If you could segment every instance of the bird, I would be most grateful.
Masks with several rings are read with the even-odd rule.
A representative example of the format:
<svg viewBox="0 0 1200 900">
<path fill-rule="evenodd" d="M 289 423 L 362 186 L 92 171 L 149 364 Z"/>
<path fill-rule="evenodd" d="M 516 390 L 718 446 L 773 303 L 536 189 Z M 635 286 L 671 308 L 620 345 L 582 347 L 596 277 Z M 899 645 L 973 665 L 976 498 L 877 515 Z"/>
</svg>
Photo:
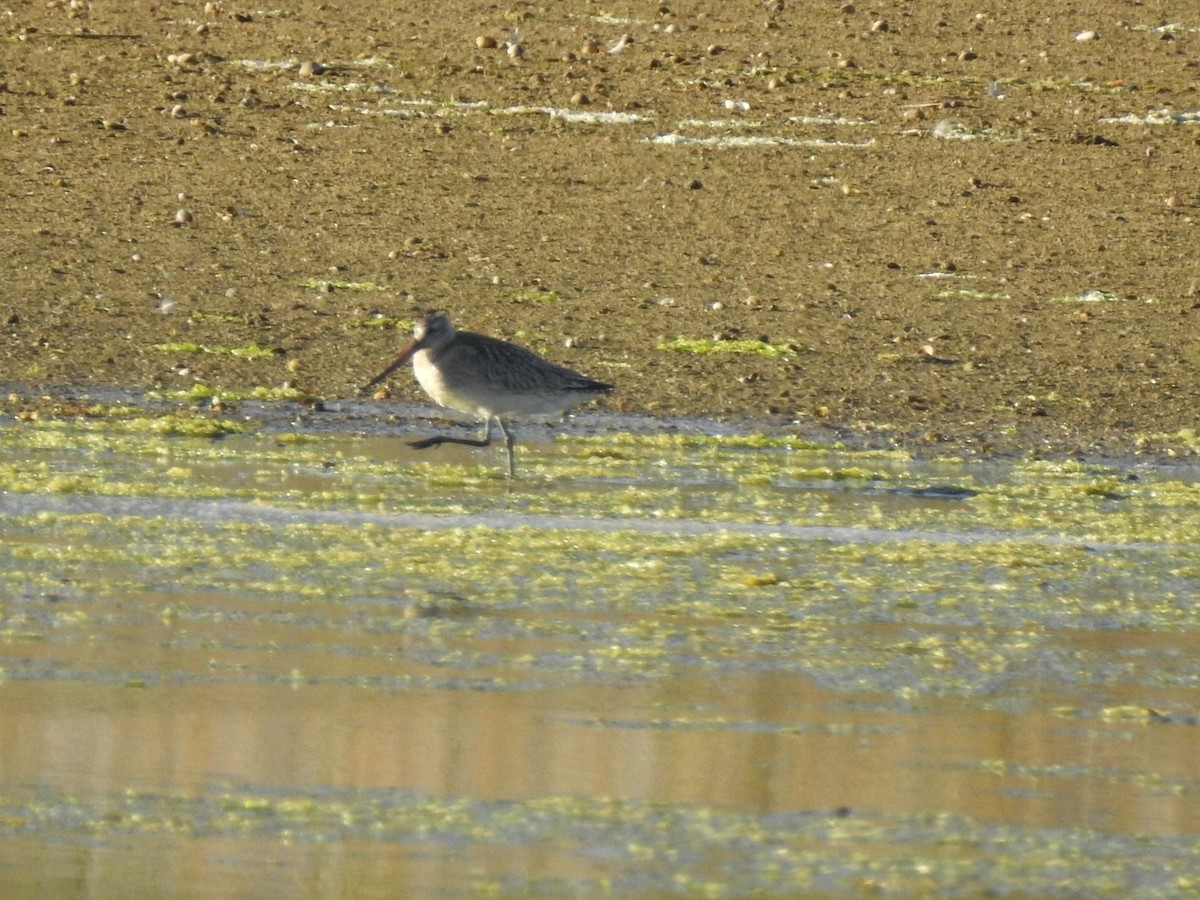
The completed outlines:
<svg viewBox="0 0 1200 900">
<path fill-rule="evenodd" d="M 517 416 L 546 416 L 560 414 L 572 406 L 609 394 L 615 387 L 549 361 L 528 349 L 506 341 L 466 331 L 456 330 L 448 316 L 433 310 L 414 326 L 413 339 L 400 354 L 362 389 L 369 389 L 412 360 L 415 376 L 422 389 L 439 405 L 483 419 L 483 431 L 478 439 L 437 435 L 408 443 L 417 450 L 449 443 L 485 448 L 491 444 L 493 421 L 498 427 L 507 448 L 509 477 L 515 477 L 514 441 L 511 418 Z"/>
</svg>

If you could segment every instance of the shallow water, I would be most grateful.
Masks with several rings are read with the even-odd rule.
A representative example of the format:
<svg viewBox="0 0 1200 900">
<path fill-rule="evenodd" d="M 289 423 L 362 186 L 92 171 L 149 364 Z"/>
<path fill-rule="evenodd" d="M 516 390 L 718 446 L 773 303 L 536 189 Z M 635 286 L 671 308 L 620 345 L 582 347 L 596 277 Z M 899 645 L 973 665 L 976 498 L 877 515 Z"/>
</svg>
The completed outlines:
<svg viewBox="0 0 1200 900">
<path fill-rule="evenodd" d="M 992 464 L 818 448 L 788 438 L 602 435 L 519 445 L 517 480 L 501 478 L 503 454 L 452 448 L 418 454 L 396 437 L 253 430 L 214 441 L 132 416 L 126 421 L 22 423 L 0 431 L 0 879 L 5 896 L 396 896 L 649 894 L 1168 896 L 1200 885 L 1198 727 L 1200 624 L 1200 490 L 1187 469 L 1047 463 Z"/>
</svg>

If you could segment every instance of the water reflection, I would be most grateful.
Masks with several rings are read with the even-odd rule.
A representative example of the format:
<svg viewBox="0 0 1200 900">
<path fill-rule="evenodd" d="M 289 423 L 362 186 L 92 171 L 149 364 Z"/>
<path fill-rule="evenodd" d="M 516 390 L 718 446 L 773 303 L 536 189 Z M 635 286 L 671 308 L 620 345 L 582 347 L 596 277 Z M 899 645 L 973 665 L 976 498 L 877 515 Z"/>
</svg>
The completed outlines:
<svg viewBox="0 0 1200 900">
<path fill-rule="evenodd" d="M 10 799 L 49 784 L 66 793 L 102 797 L 126 790 L 204 795 L 226 784 L 292 791 L 326 787 L 412 791 L 424 795 L 502 800 L 568 795 L 643 799 L 751 814 L 791 812 L 951 813 L 1042 828 L 1078 827 L 1157 834 L 1190 834 L 1200 829 L 1200 808 L 1188 799 L 1196 788 L 1194 728 L 1085 722 L 1047 713 L 1014 715 L 949 701 L 896 704 L 820 691 L 801 678 L 773 676 L 717 680 L 695 675 L 649 683 L 510 690 L 474 687 L 396 690 L 319 683 L 346 677 L 345 665 L 319 670 L 312 656 L 306 676 L 318 684 L 255 684 L 259 674 L 247 671 L 223 681 L 172 686 L 105 685 L 99 672 L 59 672 L 0 690 L 0 758 Z"/>
</svg>

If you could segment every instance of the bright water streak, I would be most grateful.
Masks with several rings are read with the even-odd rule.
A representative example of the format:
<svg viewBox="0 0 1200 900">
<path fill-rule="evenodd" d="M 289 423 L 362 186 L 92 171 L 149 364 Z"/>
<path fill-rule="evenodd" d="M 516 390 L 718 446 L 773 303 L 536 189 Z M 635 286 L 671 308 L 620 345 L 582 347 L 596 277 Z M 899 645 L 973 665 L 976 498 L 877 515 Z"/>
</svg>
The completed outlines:
<svg viewBox="0 0 1200 900">
<path fill-rule="evenodd" d="M 633 438 L 620 435 L 523 448 L 515 484 L 496 477 L 486 450 L 418 456 L 393 438 L 166 438 L 129 429 L 47 424 L 0 429 L 0 762 L 0 883 L 5 897 L 130 895 L 357 896 L 500 894 L 890 892 L 1158 895 L 1200 880 L 1197 738 L 1200 552 L 1195 485 L 1179 471 L 1047 465 L 918 464 L 902 457 L 822 451 L 759 441 Z"/>
</svg>

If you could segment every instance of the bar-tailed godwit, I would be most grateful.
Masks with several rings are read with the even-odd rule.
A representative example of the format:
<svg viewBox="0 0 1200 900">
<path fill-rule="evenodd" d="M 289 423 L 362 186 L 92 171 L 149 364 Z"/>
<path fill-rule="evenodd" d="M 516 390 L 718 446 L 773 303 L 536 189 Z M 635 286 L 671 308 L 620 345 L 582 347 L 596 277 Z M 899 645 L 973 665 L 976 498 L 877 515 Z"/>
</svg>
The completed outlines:
<svg viewBox="0 0 1200 900">
<path fill-rule="evenodd" d="M 411 447 L 423 449 L 450 443 L 484 448 L 490 444 L 493 420 L 505 439 L 510 477 L 515 474 L 513 426 L 505 421 L 515 416 L 550 416 L 613 391 L 612 385 L 596 381 L 547 360 L 521 346 L 474 333 L 456 330 L 447 316 L 430 311 L 415 327 L 413 340 L 395 360 L 365 386 L 373 387 L 412 359 L 416 378 L 423 390 L 439 405 L 483 418 L 484 430 L 478 439 L 436 436 L 410 442 Z"/>
</svg>

